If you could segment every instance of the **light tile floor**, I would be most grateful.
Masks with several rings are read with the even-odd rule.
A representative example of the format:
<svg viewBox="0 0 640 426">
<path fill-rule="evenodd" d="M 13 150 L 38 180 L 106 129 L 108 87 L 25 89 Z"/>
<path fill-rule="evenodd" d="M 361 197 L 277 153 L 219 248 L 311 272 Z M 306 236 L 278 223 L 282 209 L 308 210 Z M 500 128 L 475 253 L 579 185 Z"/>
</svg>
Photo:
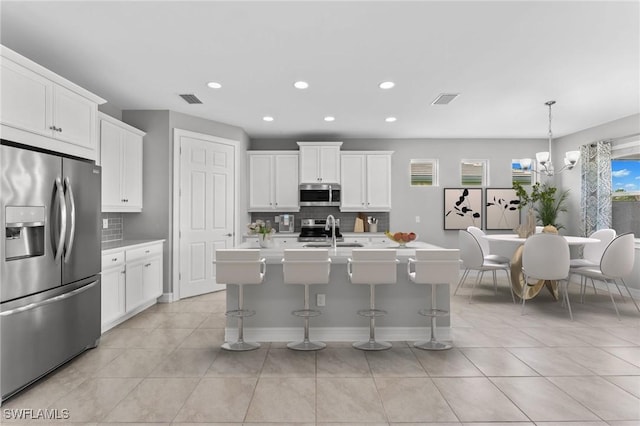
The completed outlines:
<svg viewBox="0 0 640 426">
<path fill-rule="evenodd" d="M 640 315 L 629 301 L 619 304 L 622 320 L 618 322 L 607 294 L 588 294 L 584 305 L 573 295 L 575 321 L 570 321 L 564 308 L 545 292 L 526 304 L 526 315 L 520 316 L 520 305 L 513 305 L 504 280 L 496 296 L 488 283 L 475 290 L 473 302 L 469 304 L 467 287 L 452 297 L 453 350 L 432 353 L 412 348 L 410 342 L 396 342 L 389 352 L 365 353 L 351 348 L 348 343 L 332 343 L 323 351 L 308 353 L 289 351 L 282 343 L 264 344 L 260 350 L 244 353 L 229 353 L 218 348 L 223 341 L 225 295 L 223 291 L 173 303 L 156 305 L 105 334 L 98 348 L 86 353 L 2 405 L 0 423 L 20 423 L 11 418 L 19 409 L 47 409 L 68 410 L 69 420 L 33 420 L 29 424 L 72 423 L 97 425 L 118 424 L 238 424 L 319 425 L 325 424 L 410 425 L 538 425 L 553 426 L 640 425 Z"/>
</svg>

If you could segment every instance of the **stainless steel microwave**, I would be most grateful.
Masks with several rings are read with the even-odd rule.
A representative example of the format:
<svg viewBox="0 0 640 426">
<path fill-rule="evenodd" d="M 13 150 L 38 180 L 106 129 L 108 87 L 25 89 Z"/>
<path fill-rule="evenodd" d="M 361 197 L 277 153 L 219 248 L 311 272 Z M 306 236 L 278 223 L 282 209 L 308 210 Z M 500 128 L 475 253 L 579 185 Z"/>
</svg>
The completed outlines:
<svg viewBox="0 0 640 426">
<path fill-rule="evenodd" d="M 336 184 L 304 184 L 299 186 L 299 206 L 340 206 L 340 185 Z"/>
</svg>

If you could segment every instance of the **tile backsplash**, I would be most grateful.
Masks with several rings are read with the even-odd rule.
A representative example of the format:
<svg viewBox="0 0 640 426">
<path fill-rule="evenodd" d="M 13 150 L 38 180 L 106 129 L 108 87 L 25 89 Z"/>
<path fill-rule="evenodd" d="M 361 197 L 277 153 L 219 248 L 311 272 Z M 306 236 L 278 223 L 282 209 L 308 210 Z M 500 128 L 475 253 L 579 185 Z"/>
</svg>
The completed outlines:
<svg viewBox="0 0 640 426">
<path fill-rule="evenodd" d="M 108 228 L 102 228 L 102 242 L 114 241 L 123 239 L 123 213 L 102 213 L 102 220 L 107 219 L 108 221 Z"/>
<path fill-rule="evenodd" d="M 299 234 L 301 225 L 301 220 L 309 218 L 324 219 L 331 213 L 336 219 L 340 219 L 341 224 L 340 229 L 341 232 L 353 232 L 356 218 L 358 217 L 358 213 L 354 212 L 341 212 L 338 207 L 301 207 L 300 212 L 257 212 L 251 213 L 251 221 L 253 222 L 258 219 L 265 220 L 269 220 L 275 226 L 275 216 L 288 213 L 295 216 L 295 232 Z M 367 212 L 366 215 L 374 217 L 378 219 L 378 232 L 383 232 L 389 228 L 389 212 Z"/>
</svg>

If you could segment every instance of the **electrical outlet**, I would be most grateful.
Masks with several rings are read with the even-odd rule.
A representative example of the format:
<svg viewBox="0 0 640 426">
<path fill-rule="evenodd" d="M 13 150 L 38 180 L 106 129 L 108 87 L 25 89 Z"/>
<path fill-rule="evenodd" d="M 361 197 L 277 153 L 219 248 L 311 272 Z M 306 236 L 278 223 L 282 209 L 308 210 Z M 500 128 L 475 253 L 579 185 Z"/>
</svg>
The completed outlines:
<svg viewBox="0 0 640 426">
<path fill-rule="evenodd" d="M 108 227 L 108 219 L 102 219 L 102 225 L 103 229 L 107 229 Z"/>
<path fill-rule="evenodd" d="M 326 295 L 324 294 L 317 294 L 316 297 L 316 305 L 319 307 L 324 307 L 326 302 Z"/>
<path fill-rule="evenodd" d="M 415 221 L 416 223 L 420 223 L 421 218 L 419 217 L 421 216 L 415 216 Z"/>
</svg>

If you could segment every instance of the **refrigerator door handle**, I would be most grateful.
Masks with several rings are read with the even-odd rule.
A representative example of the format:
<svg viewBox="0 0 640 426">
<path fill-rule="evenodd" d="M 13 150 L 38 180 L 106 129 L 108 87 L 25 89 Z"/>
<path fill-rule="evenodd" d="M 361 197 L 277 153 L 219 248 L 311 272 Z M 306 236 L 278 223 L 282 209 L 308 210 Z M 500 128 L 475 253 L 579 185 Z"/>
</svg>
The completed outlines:
<svg viewBox="0 0 640 426">
<path fill-rule="evenodd" d="M 69 194 L 70 210 L 70 223 L 71 229 L 70 229 L 68 245 L 66 249 L 64 259 L 65 263 L 68 262 L 74 244 L 75 238 L 76 220 L 76 216 L 75 199 L 73 193 L 72 188 L 69 177 L 65 177 L 64 181 L 65 187 Z"/>
<path fill-rule="evenodd" d="M 66 219 L 67 213 L 65 200 L 63 187 L 60 178 L 56 178 L 55 185 L 56 183 L 56 189 L 60 206 L 61 217 L 60 224 L 59 238 L 55 254 L 54 261 L 57 261 L 60 257 L 63 251 L 64 246 L 64 242 L 66 234 Z"/>
<path fill-rule="evenodd" d="M 0 317 L 5 317 L 13 315 L 19 313 L 27 311 L 66 299 L 78 294 L 84 292 L 97 285 L 98 281 L 95 281 L 91 283 L 82 287 L 66 293 L 56 296 L 52 298 L 33 303 L 17 308 L 2 312 L 0 312 Z"/>
</svg>

